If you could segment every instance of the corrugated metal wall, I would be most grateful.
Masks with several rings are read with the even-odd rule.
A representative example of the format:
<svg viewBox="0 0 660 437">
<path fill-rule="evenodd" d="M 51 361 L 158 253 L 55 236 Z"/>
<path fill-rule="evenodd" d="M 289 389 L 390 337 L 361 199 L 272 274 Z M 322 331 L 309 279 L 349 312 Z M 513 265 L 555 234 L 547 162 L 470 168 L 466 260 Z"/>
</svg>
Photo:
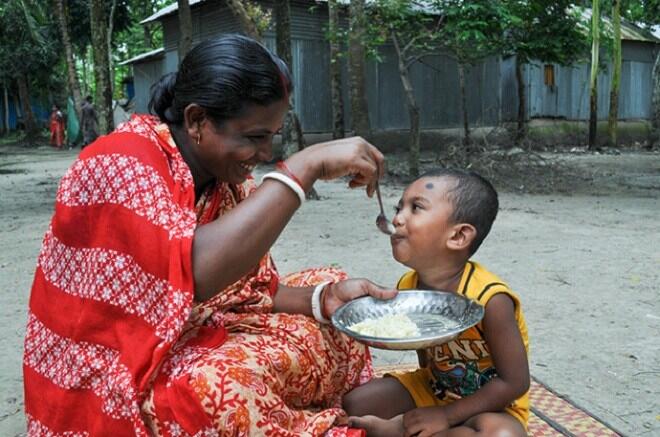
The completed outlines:
<svg viewBox="0 0 660 437">
<path fill-rule="evenodd" d="M 590 91 L 589 90 L 590 64 L 580 64 L 573 66 L 554 65 L 555 86 L 545 85 L 544 76 L 544 63 L 535 62 L 524 67 L 524 75 L 527 93 L 527 113 L 529 118 L 563 118 L 573 120 L 585 120 L 589 118 Z M 646 119 L 651 118 L 652 72 L 655 53 L 653 45 L 634 42 L 624 41 L 618 117 L 623 120 Z M 515 59 L 511 58 L 502 62 L 502 112 L 504 120 L 514 120 L 517 113 L 517 90 L 515 76 Z M 613 66 L 610 62 L 598 75 L 598 117 L 602 120 L 608 119 Z"/>
<path fill-rule="evenodd" d="M 308 132 L 327 132 L 332 130 L 332 115 L 329 70 L 330 63 L 328 45 L 325 36 L 327 25 L 327 10 L 324 4 L 312 6 L 308 2 L 295 0 L 291 2 L 292 25 L 292 53 L 293 59 L 291 67 L 295 87 L 294 96 L 296 106 L 303 128 Z M 422 128 L 435 128 L 460 125 L 459 94 L 456 63 L 448 56 L 437 55 L 425 59 L 423 64 L 417 64 L 412 68 L 411 77 L 416 89 L 416 97 L 421 108 Z M 398 72 L 396 58 L 393 47 L 383 47 L 383 63 L 370 61 L 367 70 L 367 89 L 372 127 L 379 130 L 407 128 L 409 123 L 405 97 Z M 468 68 L 468 105 L 471 122 L 477 124 L 491 124 L 499 122 L 500 76 L 497 59 Z M 174 14 L 163 18 L 165 56 L 163 61 L 150 61 L 135 64 L 136 110 L 146 110 L 150 85 L 162 74 L 176 70 L 178 61 L 177 48 L 179 33 L 177 16 Z M 192 9 L 194 42 L 219 34 L 240 31 L 240 26 L 223 2 L 214 0 Z M 346 125 L 350 126 L 350 114 L 346 60 L 342 60 Z M 275 37 L 272 30 L 265 33 L 264 42 L 272 50 L 275 46 Z M 149 80 L 149 73 L 155 75 Z"/>
<path fill-rule="evenodd" d="M 19 102 L 18 96 L 10 93 L 8 96 L 8 127 L 4 126 L 5 119 L 4 104 L 2 100 L 0 100 L 0 129 L 16 130 L 18 127 L 19 121 L 24 123 L 23 116 L 23 110 Z M 50 116 L 51 104 L 46 101 L 33 97 L 30 99 L 31 103 L 31 107 L 35 120 L 39 126 L 44 127 L 48 126 Z M 60 103 L 61 109 L 66 109 L 65 103 Z M 0 99 L 3 99 L 2 91 L 2 87 L 0 87 Z"/>
<path fill-rule="evenodd" d="M 295 88 L 294 94 L 296 110 L 306 132 L 328 132 L 332 130 L 331 100 L 329 76 L 329 51 L 325 36 L 327 25 L 327 8 L 325 4 L 317 4 L 311 7 L 309 1 L 293 0 L 291 4 L 292 24 L 292 70 Z M 491 58 L 466 70 L 468 111 L 471 125 L 493 125 L 505 120 L 514 120 L 517 113 L 517 91 L 515 77 L 514 59 Z M 570 119 L 587 119 L 589 115 L 588 65 L 569 67 L 555 66 L 555 87 L 544 85 L 543 64 L 536 63 L 525 67 L 529 117 L 558 117 Z M 411 76 L 421 113 L 422 128 L 456 127 L 461 125 L 460 94 L 456 62 L 449 56 L 439 54 L 427 58 L 412 67 Z M 396 57 L 392 47 L 387 46 L 382 49 L 383 63 L 369 62 L 367 70 L 367 90 L 372 128 L 380 130 L 408 128 L 408 116 L 405 97 L 398 72 Z M 624 58 L 620 98 L 620 117 L 624 119 L 649 118 L 651 109 L 651 71 L 654 58 L 652 45 L 624 42 Z M 177 44 L 179 34 L 177 17 L 175 13 L 163 19 L 165 56 L 163 61 L 134 64 L 136 69 L 141 65 L 153 63 L 151 67 L 143 66 L 144 78 L 136 79 L 137 108 L 141 111 L 149 86 L 163 73 L 177 70 Z M 224 33 L 240 31 L 240 25 L 221 0 L 210 0 L 193 9 L 193 42 Z M 610 68 L 599 76 L 599 118 L 607 118 L 609 105 Z M 346 125 L 350 126 L 350 109 L 347 84 L 348 80 L 346 59 L 342 60 Z M 272 30 L 266 33 L 263 43 L 274 50 L 275 38 Z M 270 7 L 266 2 L 259 2 Z"/>
<path fill-rule="evenodd" d="M 163 56 L 149 59 L 145 62 L 138 62 L 133 64 L 133 71 L 135 90 L 135 108 L 136 112 L 141 112 L 146 113 L 148 109 L 148 105 L 150 98 L 150 89 L 152 84 L 156 81 L 164 74 L 163 65 Z"/>
</svg>

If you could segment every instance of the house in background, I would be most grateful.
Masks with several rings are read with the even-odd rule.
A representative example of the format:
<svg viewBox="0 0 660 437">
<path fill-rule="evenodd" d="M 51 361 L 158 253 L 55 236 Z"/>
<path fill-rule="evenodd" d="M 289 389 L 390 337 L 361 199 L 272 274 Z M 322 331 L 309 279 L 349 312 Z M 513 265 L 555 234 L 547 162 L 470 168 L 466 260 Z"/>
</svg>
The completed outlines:
<svg viewBox="0 0 660 437">
<path fill-rule="evenodd" d="M 328 20 L 327 3 L 307 0 L 291 0 L 292 73 L 294 81 L 295 106 L 305 132 L 332 132 L 332 113 L 329 68 L 330 64 L 329 45 L 325 37 Z M 439 56 L 424 60 L 430 67 L 420 64 L 413 67 L 412 76 L 417 86 L 417 95 L 422 111 L 422 128 L 437 128 L 460 125 L 458 74 L 455 62 L 449 58 Z M 403 129 L 408 128 L 408 117 L 393 47 L 384 47 L 382 55 L 383 63 L 370 62 L 367 70 L 367 87 L 372 128 L 376 130 Z M 173 4 L 159 11 L 141 23 L 147 23 L 159 20 L 163 25 L 164 47 L 123 62 L 133 66 L 133 71 L 137 111 L 147 111 L 150 86 L 164 73 L 176 71 L 178 62 L 177 45 L 179 34 L 177 5 Z M 471 119 L 482 124 L 494 124 L 499 123 L 500 81 L 498 60 L 494 58 L 471 68 L 468 80 L 469 87 L 468 104 Z M 241 31 L 240 25 L 223 0 L 190 0 L 193 28 L 193 44 L 211 36 Z M 348 75 L 344 64 L 343 84 L 346 125 L 350 126 L 350 109 L 348 91 Z M 275 48 L 275 33 L 271 30 L 264 34 L 263 43 L 271 49 Z M 259 4 L 272 9 L 272 3 L 266 0 L 259 0 Z"/>
<path fill-rule="evenodd" d="M 325 37 L 328 20 L 327 2 L 308 0 L 291 0 L 292 73 L 294 80 L 295 106 L 305 132 L 332 132 L 332 123 L 329 66 L 329 45 Z M 535 63 L 525 66 L 524 74 L 528 91 L 528 118 L 564 118 L 570 120 L 585 120 L 589 118 L 589 64 L 581 64 L 571 67 Z M 466 80 L 468 110 L 471 126 L 490 126 L 514 120 L 517 113 L 517 91 L 515 79 L 515 59 L 492 57 L 469 68 Z M 411 76 L 420 108 L 422 130 L 461 126 L 460 95 L 456 62 L 451 57 L 440 54 L 426 58 L 412 67 Z M 623 62 L 619 114 L 621 119 L 649 119 L 651 115 L 651 73 L 660 40 L 628 23 L 623 24 Z M 405 97 L 398 72 L 396 56 L 392 46 L 384 46 L 381 51 L 382 62 L 369 62 L 366 79 L 372 129 L 377 131 L 407 129 L 409 125 Z M 163 27 L 164 47 L 137 56 L 123 63 L 132 65 L 135 90 L 135 107 L 138 112 L 147 112 L 150 86 L 166 73 L 176 71 L 178 63 L 177 43 L 180 37 L 176 2 L 147 18 L 142 23 L 160 21 Z M 190 0 L 193 28 L 193 44 L 207 38 L 227 33 L 241 32 L 240 25 L 223 0 Z M 609 91 L 612 69 L 608 68 L 599 77 L 599 117 L 606 120 L 609 108 Z M 343 80 L 346 126 L 350 126 L 350 108 L 348 96 L 348 76 L 344 65 Z M 264 36 L 264 45 L 275 48 L 275 36 L 272 28 Z M 264 8 L 272 9 L 272 1 L 257 0 Z M 345 10 L 341 19 L 346 24 Z"/>
<path fill-rule="evenodd" d="M 590 115 L 589 101 L 590 64 L 584 63 L 568 66 L 535 62 L 526 66 L 523 73 L 527 87 L 527 104 L 528 118 L 558 118 L 570 120 L 588 120 Z M 652 71 L 660 45 L 660 30 L 654 33 L 648 32 L 627 21 L 622 19 L 621 27 L 622 47 L 622 69 L 618 105 L 618 115 L 620 120 L 649 120 L 652 115 Z M 515 119 L 517 112 L 517 87 L 515 75 L 515 58 L 510 58 L 502 61 L 503 93 L 503 120 Z M 598 91 L 598 118 L 605 121 L 608 117 L 613 66 L 610 62 L 599 74 L 597 81 Z M 589 24 L 591 18 L 591 10 L 587 9 L 582 12 L 582 19 Z M 603 25 L 612 29 L 611 21 L 606 17 L 602 17 Z"/>
</svg>

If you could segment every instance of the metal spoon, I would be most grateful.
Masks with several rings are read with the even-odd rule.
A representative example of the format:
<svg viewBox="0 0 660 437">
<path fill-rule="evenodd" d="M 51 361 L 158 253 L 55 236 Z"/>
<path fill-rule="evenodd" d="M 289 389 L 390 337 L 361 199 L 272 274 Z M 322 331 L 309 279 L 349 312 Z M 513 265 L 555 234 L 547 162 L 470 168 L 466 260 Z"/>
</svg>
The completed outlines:
<svg viewBox="0 0 660 437">
<path fill-rule="evenodd" d="M 395 231 L 394 227 L 390 221 L 385 216 L 378 182 L 376 182 L 375 189 L 380 209 L 380 213 L 377 218 L 376 223 L 379 230 L 385 234 L 392 235 Z"/>
</svg>

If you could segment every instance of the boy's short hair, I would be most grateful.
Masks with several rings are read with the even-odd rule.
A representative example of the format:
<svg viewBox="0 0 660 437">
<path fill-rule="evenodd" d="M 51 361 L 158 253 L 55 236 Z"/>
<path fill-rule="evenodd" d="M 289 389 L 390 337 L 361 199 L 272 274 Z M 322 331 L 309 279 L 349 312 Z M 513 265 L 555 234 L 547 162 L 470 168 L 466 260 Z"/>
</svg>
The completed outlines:
<svg viewBox="0 0 660 437">
<path fill-rule="evenodd" d="M 467 223 L 475 227 L 477 234 L 469 248 L 470 256 L 476 252 L 488 234 L 496 217 L 499 208 L 498 193 L 490 182 L 476 172 L 447 168 L 438 168 L 427 172 L 420 176 L 419 179 L 426 177 L 450 178 L 456 181 L 456 185 L 448 191 L 449 198 L 453 205 L 454 209 L 451 219 L 456 223 Z"/>
</svg>

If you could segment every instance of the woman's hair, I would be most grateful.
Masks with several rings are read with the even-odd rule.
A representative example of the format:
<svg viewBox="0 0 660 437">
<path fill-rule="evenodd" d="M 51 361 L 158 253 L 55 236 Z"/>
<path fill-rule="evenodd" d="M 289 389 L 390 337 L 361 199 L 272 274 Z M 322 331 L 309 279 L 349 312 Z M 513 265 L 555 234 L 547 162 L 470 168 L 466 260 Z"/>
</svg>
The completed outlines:
<svg viewBox="0 0 660 437">
<path fill-rule="evenodd" d="M 186 106 L 194 103 L 204 108 L 208 117 L 218 125 L 228 119 L 239 117 L 247 104 L 267 105 L 287 97 L 292 91 L 292 83 L 289 71 L 285 63 L 261 44 L 254 40 L 240 35 L 232 34 L 203 41 L 192 49 L 182 61 L 178 72 L 164 75 L 151 89 L 150 112 L 157 114 L 162 121 L 173 124 L 182 124 Z"/>
<path fill-rule="evenodd" d="M 447 168 L 438 168 L 429 171 L 422 175 L 418 179 L 426 177 L 449 178 L 456 182 L 455 186 L 449 190 L 448 196 L 453 205 L 454 209 L 451 219 L 455 223 L 468 223 L 475 227 L 477 234 L 469 249 L 471 255 L 475 253 L 489 233 L 497 215 L 499 207 L 498 195 L 496 190 L 490 182 L 476 172 Z"/>
</svg>

